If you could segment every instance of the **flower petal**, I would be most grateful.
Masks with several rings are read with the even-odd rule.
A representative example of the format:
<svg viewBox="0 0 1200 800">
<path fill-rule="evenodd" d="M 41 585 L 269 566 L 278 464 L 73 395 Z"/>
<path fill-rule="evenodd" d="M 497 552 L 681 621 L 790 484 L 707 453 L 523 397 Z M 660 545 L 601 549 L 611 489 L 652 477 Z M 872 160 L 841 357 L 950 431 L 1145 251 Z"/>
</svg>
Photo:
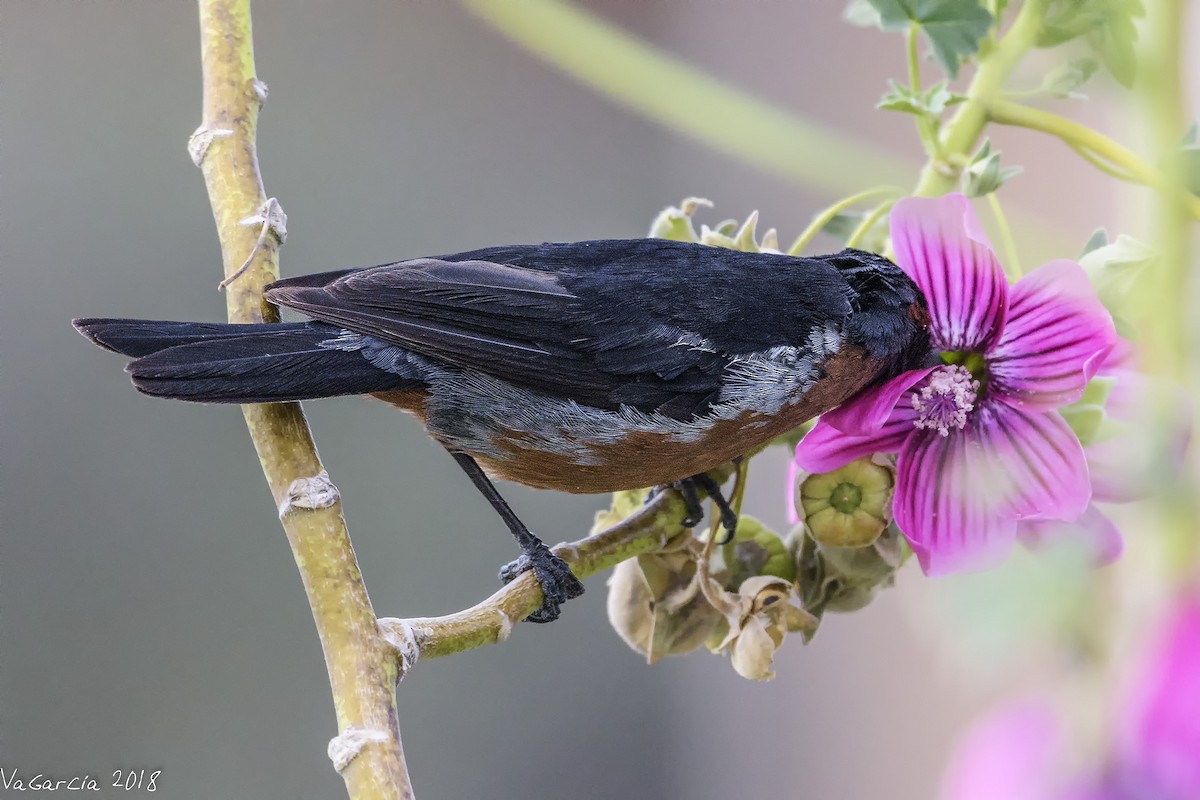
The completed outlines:
<svg viewBox="0 0 1200 800">
<path fill-rule="evenodd" d="M 1200 750 L 1200 682 L 1195 678 L 1200 671 L 1200 596 L 1193 588 L 1176 599 L 1175 606 L 1147 650 L 1127 694 L 1116 729 L 1119 733 L 1118 750 L 1126 766 L 1139 773 L 1147 791 L 1139 796 L 1170 798 L 1192 798 L 1200 796 L 1200 760 L 1195 756 Z"/>
<path fill-rule="evenodd" d="M 1109 502 L 1131 502 L 1148 496 L 1161 487 L 1169 485 L 1184 463 L 1192 434 L 1192 404 L 1186 392 L 1178 384 L 1129 369 L 1109 369 L 1107 360 L 1103 372 L 1116 380 L 1105 405 L 1106 421 L 1102 429 L 1105 433 L 1085 448 L 1095 498 Z"/>
<path fill-rule="evenodd" d="M 995 392 L 1009 403 L 1037 410 L 1047 410 L 1077 401 L 1082 395 L 1086 385 L 1118 340 L 1111 316 L 1100 302 L 1083 269 L 1073 261 L 1059 260 L 1049 262 L 1023 278 L 1012 288 L 1006 325 L 996 345 L 987 356 L 990 377 Z"/>
<path fill-rule="evenodd" d="M 917 555 L 926 574 L 935 575 L 986 568 L 1000 562 L 1010 550 L 1018 518 L 1075 519 L 1084 512 L 1090 499 L 1090 483 L 1081 445 L 1058 413 L 1027 413 L 994 401 L 985 403 L 971 415 L 967 427 L 942 438 L 936 431 L 924 430 L 906 439 L 897 459 L 897 487 L 893 509 L 897 523 Z"/>
<path fill-rule="evenodd" d="M 1017 409 L 1003 403 L 986 401 L 973 416 L 968 429 L 973 431 L 983 458 L 990 462 L 985 470 L 993 492 L 1004 498 L 1006 506 L 1020 519 L 1074 520 L 1085 511 L 1091 498 L 1089 473 L 1083 449 L 1074 433 L 1058 412 L 1033 412 Z"/>
<path fill-rule="evenodd" d="M 1062 797 L 1057 790 L 1064 759 L 1066 741 L 1061 723 L 1048 699 L 1038 696 L 1030 696 L 1009 703 L 988 713 L 975 722 L 956 748 L 951 765 L 944 779 L 941 797 L 945 800 L 1046 800 Z"/>
<path fill-rule="evenodd" d="M 858 458 L 876 453 L 896 453 L 907 438 L 917 432 L 915 427 L 916 411 L 902 404 L 895 407 L 893 415 L 877 430 L 872 433 L 861 435 L 846 434 L 827 424 L 823 418 L 811 429 L 799 443 L 796 450 L 796 462 L 802 470 L 811 473 L 823 473 L 833 471 Z"/>
<path fill-rule="evenodd" d="M 1114 523 L 1093 505 L 1089 505 L 1082 515 L 1073 521 L 1049 520 L 1024 520 L 1018 524 L 1017 535 L 1022 544 L 1031 549 L 1039 549 L 1052 542 L 1065 541 L 1077 542 L 1090 555 L 1097 566 L 1108 564 L 1116 560 L 1123 551 L 1123 537 Z"/>
<path fill-rule="evenodd" d="M 796 526 L 801 520 L 796 509 L 797 490 L 800 479 L 800 469 L 794 457 L 789 463 L 786 480 L 786 514 L 788 526 Z"/>
<path fill-rule="evenodd" d="M 898 404 L 908 405 L 906 392 L 931 373 L 936 366 L 906 372 L 881 385 L 863 391 L 850 401 L 822 415 L 821 420 L 828 425 L 844 433 L 860 436 L 877 433 L 891 417 Z"/>
<path fill-rule="evenodd" d="M 925 574 L 932 576 L 984 569 L 996 565 L 1008 555 L 1015 535 L 1016 521 L 996 495 L 984 489 L 988 484 L 980 473 L 981 460 L 970 456 L 978 447 L 968 428 L 945 437 L 932 430 L 920 430 L 906 440 L 899 453 L 897 463 L 897 486 L 893 504 L 894 519 L 915 553 Z"/>
<path fill-rule="evenodd" d="M 1002 269 L 992 251 L 969 201 L 962 194 L 952 194 L 941 198 L 907 198 L 898 202 L 891 212 L 891 232 L 898 265 L 914 280 L 926 296 L 931 314 L 931 337 L 939 350 L 987 350 L 998 338 L 1004 327 L 1008 303 L 1008 284 Z"/>
</svg>

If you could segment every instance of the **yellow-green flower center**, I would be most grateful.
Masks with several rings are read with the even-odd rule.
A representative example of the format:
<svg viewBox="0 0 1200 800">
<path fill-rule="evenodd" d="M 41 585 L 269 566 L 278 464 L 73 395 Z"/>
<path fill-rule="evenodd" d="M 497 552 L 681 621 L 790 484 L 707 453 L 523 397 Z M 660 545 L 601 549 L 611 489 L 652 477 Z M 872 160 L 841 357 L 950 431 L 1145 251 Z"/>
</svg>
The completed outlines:
<svg viewBox="0 0 1200 800">
<path fill-rule="evenodd" d="M 839 512 L 849 514 L 858 509 L 862 500 L 862 490 L 858 485 L 844 482 L 834 488 L 829 497 L 829 504 Z"/>
</svg>

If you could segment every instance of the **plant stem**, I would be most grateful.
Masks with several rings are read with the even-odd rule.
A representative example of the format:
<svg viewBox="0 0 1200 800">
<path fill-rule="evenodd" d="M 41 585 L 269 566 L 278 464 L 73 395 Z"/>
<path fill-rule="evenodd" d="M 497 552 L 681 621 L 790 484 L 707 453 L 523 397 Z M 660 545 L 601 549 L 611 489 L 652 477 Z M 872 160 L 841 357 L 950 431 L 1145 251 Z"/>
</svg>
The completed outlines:
<svg viewBox="0 0 1200 800">
<path fill-rule="evenodd" d="M 868 214 L 849 236 L 845 244 L 846 248 L 857 248 L 866 236 L 883 215 L 887 213 L 895 203 L 893 199 L 880 204 Z"/>
<path fill-rule="evenodd" d="M 1022 276 L 1016 243 L 996 192 L 988 193 L 987 198 L 998 226 L 1005 249 L 1006 255 L 1005 271 L 1009 273 L 1009 277 L 1015 282 Z"/>
<path fill-rule="evenodd" d="M 839 194 L 849 187 L 873 181 L 900 182 L 911 173 L 911 163 L 881 151 L 876 145 L 797 114 L 784 112 L 771 104 L 708 75 L 567 1 L 557 0 L 522 0 L 518 2 L 495 2 L 491 0 L 461 0 L 466 9 L 514 41 L 567 74 L 644 117 L 776 176 L 780 176 Z"/>
<path fill-rule="evenodd" d="M 968 156 L 975 146 L 987 122 L 987 102 L 997 95 L 1020 60 L 1036 41 L 1048 0 L 1026 0 L 1008 31 L 980 62 L 966 93 L 967 100 L 959 106 L 955 115 L 943 128 L 939 138 L 941 158 L 931 158 L 924 168 L 914 192 L 918 196 L 938 196 L 954 190 L 961 169 L 947 161 L 955 155 Z"/>
<path fill-rule="evenodd" d="M 1200 200 L 1188 191 L 1181 162 L 1180 141 L 1186 127 L 1182 66 L 1185 59 L 1182 36 L 1186 28 L 1184 0 L 1160 0 L 1148 5 L 1144 43 L 1139 54 L 1139 81 L 1143 106 L 1138 118 L 1145 121 L 1152 152 L 1163 169 L 1155 171 L 1160 182 L 1150 218 L 1153 222 L 1151 240 L 1160 252 L 1156 278 L 1142 282 L 1138 298 L 1147 321 L 1148 345 L 1145 350 L 1154 367 L 1182 385 L 1190 397 L 1196 398 L 1200 383 L 1193 354 L 1196 328 L 1191 307 L 1195 286 L 1194 219 L 1200 219 Z M 1194 488 L 1197 482 L 1195 458 L 1184 469 L 1175 471 L 1175 484 L 1164 494 L 1161 510 L 1172 583 L 1195 581 L 1200 562 L 1200 539 L 1197 535 L 1200 511 Z M 1168 397 L 1158 397 L 1147 413 L 1167 424 L 1173 418 Z M 1164 432 L 1169 441 L 1182 434 L 1168 430 Z M 1185 206 L 1178 198 L 1191 201 Z"/>
<path fill-rule="evenodd" d="M 437 658 L 505 641 L 514 624 L 538 608 L 543 599 L 540 587 L 531 572 L 526 572 L 482 602 L 461 612 L 434 618 L 379 619 L 380 627 L 396 638 L 414 642 L 422 659 Z M 573 573 L 581 579 L 610 568 L 627 559 L 662 549 L 676 536 L 685 532 L 680 523 L 687 511 L 681 495 L 672 489 L 662 492 L 633 515 L 602 531 L 571 543 L 557 545 L 551 550 L 569 564 Z M 725 480 L 733 469 L 727 465 L 709 473 L 719 481 Z"/>
<path fill-rule="evenodd" d="M 835 217 L 840 213 L 864 201 L 878 196 L 895 197 L 903 193 L 900 189 L 891 186 L 873 188 L 843 199 L 825 209 L 814 218 L 787 251 L 789 255 L 798 256 L 811 242 L 814 237 Z"/>
<path fill-rule="evenodd" d="M 405 620 L 384 618 L 379 621 L 381 627 L 398 631 L 399 636 L 415 640 L 422 659 L 437 658 L 506 640 L 514 624 L 536 610 L 542 602 L 541 590 L 532 572 L 526 572 L 482 602 L 461 612 L 434 618 L 416 618 Z M 569 564 L 573 573 L 581 580 L 630 558 L 661 549 L 673 534 L 681 531 L 679 523 L 685 512 L 683 500 L 675 491 L 662 493 L 636 514 L 602 532 L 568 544 L 557 545 L 551 550 Z"/>
<path fill-rule="evenodd" d="M 244 416 L 297 563 L 323 648 L 333 694 L 341 744 L 351 749 L 342 753 L 347 762 L 340 773 L 353 800 L 395 800 L 412 797 L 396 719 L 395 692 L 400 660 L 377 624 L 346 528 L 336 488 L 330 483 L 315 450 L 308 425 L 298 404 L 243 405 Z M 221 242 L 225 276 L 231 277 L 250 262 L 246 271 L 229 284 L 226 299 L 231 323 L 278 322 L 278 311 L 262 299 L 263 286 L 278 277 L 278 246 L 282 234 L 260 236 L 268 224 L 254 216 L 269 208 L 258 167 L 255 140 L 258 113 L 267 89 L 255 76 L 249 0 L 199 0 L 203 81 L 203 121 L 189 148 L 203 173 Z"/>
<path fill-rule="evenodd" d="M 1184 206 L 1193 217 L 1200 220 L 1200 199 L 1191 194 L 1171 176 L 1166 175 L 1119 143 L 1086 126 L 1055 114 L 1006 100 L 993 100 L 987 106 L 988 119 L 998 123 L 1027 128 L 1053 135 L 1074 148 L 1085 149 L 1114 165 L 1138 182 L 1168 194 Z M 1181 127 L 1175 134 L 1174 143 L 1176 147 L 1183 131 Z M 1156 94 L 1159 89 L 1146 89 L 1147 93 Z"/>
</svg>

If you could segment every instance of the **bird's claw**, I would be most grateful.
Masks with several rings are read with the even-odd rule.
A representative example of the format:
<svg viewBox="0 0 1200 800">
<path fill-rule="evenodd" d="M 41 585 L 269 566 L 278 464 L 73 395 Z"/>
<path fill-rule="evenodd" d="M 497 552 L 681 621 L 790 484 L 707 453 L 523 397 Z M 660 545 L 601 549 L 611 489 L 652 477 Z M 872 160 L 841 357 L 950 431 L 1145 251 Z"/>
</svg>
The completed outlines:
<svg viewBox="0 0 1200 800">
<path fill-rule="evenodd" d="M 573 573 L 565 561 L 553 554 L 545 544 L 539 541 L 532 552 L 523 554 L 517 559 L 503 566 L 499 574 L 502 581 L 507 584 L 526 571 L 532 570 L 542 590 L 544 598 L 542 606 L 527 617 L 527 621 L 538 623 L 551 622 L 559 617 L 561 604 L 567 600 L 580 596 L 584 591 L 584 585 Z"/>
</svg>

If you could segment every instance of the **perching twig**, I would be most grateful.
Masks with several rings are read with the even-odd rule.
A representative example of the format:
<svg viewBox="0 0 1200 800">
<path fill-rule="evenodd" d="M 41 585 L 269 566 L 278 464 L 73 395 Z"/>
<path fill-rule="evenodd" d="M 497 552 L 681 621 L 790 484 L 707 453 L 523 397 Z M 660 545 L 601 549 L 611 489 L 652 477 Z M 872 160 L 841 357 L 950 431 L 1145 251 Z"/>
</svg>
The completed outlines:
<svg viewBox="0 0 1200 800">
<path fill-rule="evenodd" d="M 378 626 L 343 519 L 339 496 L 318 458 L 299 404 L 243 405 L 243 411 L 302 578 L 325 655 L 340 733 L 330 743 L 329 754 L 354 800 L 399 800 L 413 797 L 400 742 L 394 692 L 403 661 L 394 642 Z M 189 153 L 203 172 L 221 241 L 229 321 L 239 323 L 278 322 L 278 310 L 263 300 L 262 287 L 278 277 L 278 246 L 283 239 L 282 211 L 265 196 L 255 150 L 256 117 L 267 92 L 254 71 L 249 0 L 199 0 L 204 93 L 203 122 L 189 142 Z M 245 223 L 257 215 L 260 223 Z"/>
<path fill-rule="evenodd" d="M 505 641 L 515 624 L 540 607 L 543 599 L 540 587 L 531 572 L 526 572 L 484 601 L 466 610 L 441 617 L 408 619 L 382 618 L 378 624 L 395 642 L 410 642 L 424 659 L 436 658 Z M 582 579 L 636 556 L 660 550 L 675 536 L 683 532 L 681 522 L 687 511 L 680 492 L 669 490 L 662 492 L 635 514 L 599 533 L 577 541 L 552 548 L 554 553 L 564 559 L 576 576 Z M 719 481 L 729 476 L 731 469 L 728 465 L 710 473 Z M 414 654 L 406 659 L 410 663 L 416 659 Z"/>
</svg>

